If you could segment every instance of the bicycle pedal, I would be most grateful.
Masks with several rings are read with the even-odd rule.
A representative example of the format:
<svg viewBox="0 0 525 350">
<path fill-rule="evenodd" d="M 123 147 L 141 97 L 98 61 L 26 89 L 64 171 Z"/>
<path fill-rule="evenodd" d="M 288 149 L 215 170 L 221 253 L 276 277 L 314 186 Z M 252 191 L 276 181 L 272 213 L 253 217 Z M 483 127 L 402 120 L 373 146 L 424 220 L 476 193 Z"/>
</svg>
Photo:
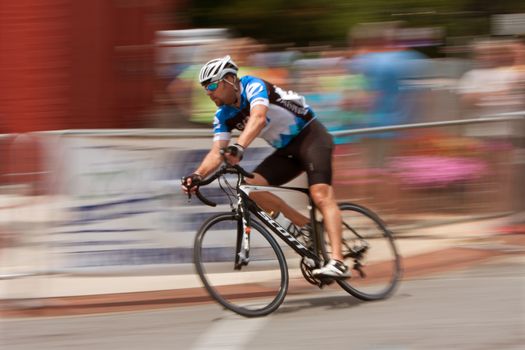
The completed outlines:
<svg viewBox="0 0 525 350">
<path fill-rule="evenodd" d="M 328 286 L 334 283 L 335 281 L 335 279 L 333 278 L 328 278 L 324 277 L 326 278 L 320 278 L 319 281 L 319 288 L 323 288 L 324 286 Z"/>
</svg>

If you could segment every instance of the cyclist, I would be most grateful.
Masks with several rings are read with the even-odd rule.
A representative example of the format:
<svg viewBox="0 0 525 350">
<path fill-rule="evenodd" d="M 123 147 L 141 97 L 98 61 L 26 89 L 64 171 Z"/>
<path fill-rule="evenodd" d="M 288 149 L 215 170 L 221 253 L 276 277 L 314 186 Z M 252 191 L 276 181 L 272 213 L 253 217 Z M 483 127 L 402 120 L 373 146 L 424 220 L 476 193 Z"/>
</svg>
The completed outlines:
<svg viewBox="0 0 525 350">
<path fill-rule="evenodd" d="M 261 137 L 277 149 L 259 164 L 254 171 L 255 178 L 246 180 L 248 184 L 279 186 L 291 180 L 306 170 L 310 193 L 314 202 L 323 214 L 325 229 L 329 236 L 333 253 L 326 265 L 311 272 L 318 277 L 343 278 L 350 277 L 350 271 L 343 261 L 341 245 L 342 227 L 341 216 L 331 184 L 332 176 L 332 158 L 333 144 L 332 137 L 317 119 L 315 113 L 305 102 L 303 97 L 291 91 L 286 91 L 268 82 L 253 76 L 237 77 L 238 67 L 228 55 L 208 62 L 200 69 L 199 80 L 209 97 L 218 107 L 214 121 L 214 140 L 211 149 L 196 170 L 190 175 L 184 177 L 182 188 L 185 193 L 196 191 L 200 181 L 219 167 L 222 162 L 221 149 L 225 149 L 224 155 L 228 163 L 234 165 L 240 162 L 245 151 L 256 137 Z M 299 227 L 303 227 L 309 222 L 308 218 L 289 206 L 279 197 L 268 192 L 254 192 L 250 195 L 265 211 L 281 213 Z M 240 129 L 241 133 L 235 144 L 229 146 L 232 129 Z"/>
</svg>

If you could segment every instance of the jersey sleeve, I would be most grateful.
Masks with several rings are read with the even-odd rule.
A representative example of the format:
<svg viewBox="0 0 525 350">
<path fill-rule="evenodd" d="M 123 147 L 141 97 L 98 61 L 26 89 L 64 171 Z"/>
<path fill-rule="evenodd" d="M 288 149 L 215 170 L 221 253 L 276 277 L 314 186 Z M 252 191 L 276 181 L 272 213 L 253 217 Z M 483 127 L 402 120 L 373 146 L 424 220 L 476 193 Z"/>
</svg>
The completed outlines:
<svg viewBox="0 0 525 350">
<path fill-rule="evenodd" d="M 214 134 L 213 141 L 230 140 L 231 138 L 231 133 L 228 127 L 224 121 L 221 114 L 221 109 L 219 109 L 216 113 L 214 118 L 213 125 L 213 132 Z"/>
<path fill-rule="evenodd" d="M 260 79 L 256 78 L 252 78 L 248 80 L 248 81 L 245 87 L 246 97 L 250 105 L 250 110 L 257 105 L 263 105 L 267 107 L 269 106 L 269 94 L 265 83 Z"/>
</svg>

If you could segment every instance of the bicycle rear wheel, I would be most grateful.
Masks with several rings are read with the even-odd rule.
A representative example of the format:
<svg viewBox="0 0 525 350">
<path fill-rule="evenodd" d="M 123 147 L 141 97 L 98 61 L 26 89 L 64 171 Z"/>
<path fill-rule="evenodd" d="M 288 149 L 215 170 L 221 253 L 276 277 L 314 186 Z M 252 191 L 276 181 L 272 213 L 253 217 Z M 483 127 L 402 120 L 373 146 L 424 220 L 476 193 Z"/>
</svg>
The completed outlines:
<svg viewBox="0 0 525 350">
<path fill-rule="evenodd" d="M 352 270 L 352 277 L 344 280 L 337 280 L 338 284 L 351 295 L 366 301 L 383 299 L 392 294 L 396 287 L 402 274 L 401 259 L 396 248 L 393 236 L 379 217 L 367 208 L 351 203 L 340 203 L 339 207 L 341 211 L 343 222 L 343 254 L 346 263 Z M 325 242 L 322 246 L 325 259 L 331 257 L 331 250 L 328 237 L 325 233 L 324 238 Z"/>
<path fill-rule="evenodd" d="M 248 264 L 236 270 L 234 266 L 238 236 L 238 230 L 243 230 L 239 219 L 232 213 L 222 213 L 214 216 L 207 220 L 199 230 L 195 239 L 194 250 L 194 261 L 198 275 L 211 297 L 228 309 L 243 316 L 250 317 L 264 316 L 276 310 L 284 300 L 288 286 L 288 271 L 286 262 L 283 252 L 275 240 L 265 228 L 258 222 L 253 219 L 250 236 L 250 254 Z"/>
</svg>

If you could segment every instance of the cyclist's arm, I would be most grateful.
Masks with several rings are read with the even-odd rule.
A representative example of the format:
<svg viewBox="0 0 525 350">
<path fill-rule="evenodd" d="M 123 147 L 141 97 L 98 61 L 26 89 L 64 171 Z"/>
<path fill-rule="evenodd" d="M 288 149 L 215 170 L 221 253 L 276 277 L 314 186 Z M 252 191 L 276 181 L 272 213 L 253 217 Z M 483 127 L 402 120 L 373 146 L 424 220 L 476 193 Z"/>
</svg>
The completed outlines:
<svg viewBox="0 0 525 350">
<path fill-rule="evenodd" d="M 219 167 L 223 161 L 220 152 L 221 148 L 227 147 L 229 143 L 229 140 L 218 140 L 214 141 L 211 149 L 205 157 L 195 172 L 200 175 L 204 178 L 207 176 Z"/>
<path fill-rule="evenodd" d="M 238 138 L 237 143 L 245 148 L 249 146 L 253 141 L 260 133 L 266 125 L 266 115 L 269 108 L 261 104 L 258 104 L 252 108 L 250 112 L 250 116 L 244 130 Z"/>
</svg>

